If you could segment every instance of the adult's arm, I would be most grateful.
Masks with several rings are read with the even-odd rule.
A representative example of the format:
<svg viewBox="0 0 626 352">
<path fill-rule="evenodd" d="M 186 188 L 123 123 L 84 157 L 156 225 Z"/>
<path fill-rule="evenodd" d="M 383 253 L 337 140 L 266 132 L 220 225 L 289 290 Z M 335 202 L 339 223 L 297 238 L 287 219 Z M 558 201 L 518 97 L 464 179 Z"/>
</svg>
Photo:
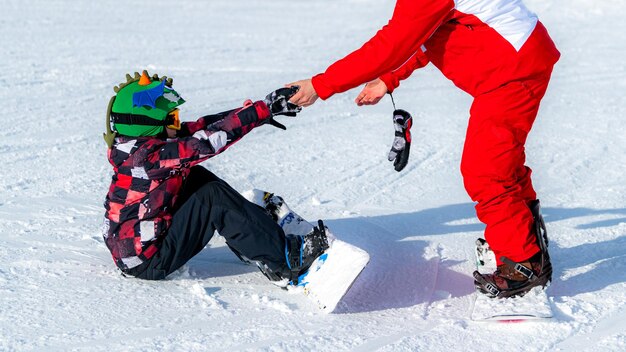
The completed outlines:
<svg viewBox="0 0 626 352">
<path fill-rule="evenodd" d="M 391 72 L 381 75 L 380 78 L 385 84 L 387 88 L 388 93 L 392 93 L 399 85 L 399 82 L 407 78 L 417 69 L 421 68 L 425 66 L 429 63 L 429 60 L 421 49 L 417 49 L 419 50 L 404 64 L 399 68 Z"/>
<path fill-rule="evenodd" d="M 343 92 L 379 77 L 398 68 L 410 58 L 424 43 L 446 18 L 455 6 L 453 0 L 398 0 L 392 17 L 388 23 L 360 48 L 328 67 L 326 71 L 313 77 L 312 83 L 317 95 L 325 100 L 334 94 Z"/>
</svg>

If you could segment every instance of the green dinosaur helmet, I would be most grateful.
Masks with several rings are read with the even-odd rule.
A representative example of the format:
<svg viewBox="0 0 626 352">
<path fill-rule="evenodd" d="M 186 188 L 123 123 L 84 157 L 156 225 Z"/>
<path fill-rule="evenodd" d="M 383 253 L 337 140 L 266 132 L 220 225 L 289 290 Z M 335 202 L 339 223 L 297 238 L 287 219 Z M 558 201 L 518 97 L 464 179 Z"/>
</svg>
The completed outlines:
<svg viewBox="0 0 626 352">
<path fill-rule="evenodd" d="M 116 93 L 110 108 L 110 120 L 113 124 L 114 129 L 118 134 L 131 137 L 150 136 L 155 136 L 163 133 L 167 123 L 166 119 L 172 111 L 185 102 L 176 91 L 172 89 L 172 79 L 165 77 L 160 78 L 156 74 L 150 77 L 145 69 L 142 74 L 135 72 L 135 76 L 126 75 L 127 82 L 113 88 Z"/>
</svg>

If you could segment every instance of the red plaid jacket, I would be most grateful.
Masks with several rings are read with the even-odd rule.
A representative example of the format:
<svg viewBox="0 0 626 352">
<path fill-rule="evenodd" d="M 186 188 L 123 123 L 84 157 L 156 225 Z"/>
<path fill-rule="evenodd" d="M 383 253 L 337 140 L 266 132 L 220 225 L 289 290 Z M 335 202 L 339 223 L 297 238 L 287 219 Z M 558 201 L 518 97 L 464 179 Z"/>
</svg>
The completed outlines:
<svg viewBox="0 0 626 352">
<path fill-rule="evenodd" d="M 172 219 L 171 209 L 175 203 L 183 182 L 191 167 L 222 152 L 240 139 L 254 128 L 264 123 L 272 115 L 263 101 L 258 101 L 251 106 L 201 118 L 194 122 L 184 122 L 177 139 L 163 139 L 151 137 L 117 137 L 113 146 L 108 152 L 108 158 L 114 169 L 111 185 L 104 204 L 106 210 L 103 236 L 117 266 L 123 270 L 137 266 L 154 255 L 158 249 L 156 245 L 166 235 Z"/>
</svg>

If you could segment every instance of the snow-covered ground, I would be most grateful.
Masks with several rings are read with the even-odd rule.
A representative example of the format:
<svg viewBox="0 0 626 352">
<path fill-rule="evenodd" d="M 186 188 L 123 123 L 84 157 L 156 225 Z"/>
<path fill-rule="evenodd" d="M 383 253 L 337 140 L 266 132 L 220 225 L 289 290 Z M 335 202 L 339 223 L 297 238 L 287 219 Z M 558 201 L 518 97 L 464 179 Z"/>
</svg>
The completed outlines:
<svg viewBox="0 0 626 352">
<path fill-rule="evenodd" d="M 178 273 L 162 283 L 122 278 L 115 269 L 100 233 L 104 196 L 111 178 L 102 137 L 107 101 L 126 72 L 144 69 L 174 77 L 174 85 L 188 102 L 182 107 L 187 119 L 237 106 L 246 98 L 258 99 L 285 83 L 310 76 L 357 47 L 389 19 L 394 0 L 152 1 L 3 0 L 0 6 L 0 100 L 2 104 L 0 134 L 0 350 L 193 351 L 265 350 L 270 351 L 467 351 L 626 351 L 626 52 L 624 0 L 526 0 L 548 28 L 562 54 L 526 149 L 551 239 L 551 253 L 555 269 L 554 282 L 548 290 L 555 316 L 549 323 L 485 324 L 468 320 L 472 298 L 473 242 L 483 229 L 462 186 L 459 165 L 470 100 L 431 67 L 418 72 L 394 94 L 397 104 L 415 114 L 414 139 L 410 164 L 398 174 L 385 159 L 393 136 L 388 98 L 375 107 L 359 108 L 352 103 L 357 90 L 320 102 L 293 119 L 283 118 L 287 131 L 261 127 L 231 149 L 203 164 L 239 189 L 262 188 L 284 196 L 296 211 L 313 220 L 322 217 L 337 236 L 370 252 L 371 262 L 341 304 L 338 314 L 322 315 L 302 296 L 276 289 L 253 267 L 242 265 L 218 238 Z"/>
</svg>

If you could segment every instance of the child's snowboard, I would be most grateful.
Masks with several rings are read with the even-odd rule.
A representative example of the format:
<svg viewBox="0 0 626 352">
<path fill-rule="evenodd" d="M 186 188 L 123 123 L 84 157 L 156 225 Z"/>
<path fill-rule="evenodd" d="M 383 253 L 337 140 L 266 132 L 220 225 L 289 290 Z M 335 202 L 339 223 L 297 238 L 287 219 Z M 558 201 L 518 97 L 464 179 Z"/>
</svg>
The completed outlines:
<svg viewBox="0 0 626 352">
<path fill-rule="evenodd" d="M 302 290 L 307 297 L 315 302 L 318 307 L 327 313 L 332 312 L 368 263 L 369 259 L 368 253 L 361 249 L 336 238 L 326 229 L 329 247 L 323 254 L 314 261 L 308 271 L 299 277 L 297 285 L 289 284 L 288 289 Z M 278 224 L 282 227 L 285 234 L 306 235 L 313 231 L 314 226 L 289 208 L 282 198 L 267 192 L 255 189 L 251 191 L 243 192 L 242 195 L 250 201 L 266 209 Z"/>
<path fill-rule="evenodd" d="M 553 316 L 549 301 L 544 288 L 540 287 L 536 287 L 521 297 L 503 298 L 491 298 L 484 294 L 477 292 L 475 301 L 471 313 L 471 320 L 478 321 L 520 321 L 529 320 L 548 319 Z M 481 274 L 492 273 L 496 270 L 496 260 L 494 254 L 484 239 L 480 238 L 476 240 L 476 263 L 477 269 Z"/>
</svg>

